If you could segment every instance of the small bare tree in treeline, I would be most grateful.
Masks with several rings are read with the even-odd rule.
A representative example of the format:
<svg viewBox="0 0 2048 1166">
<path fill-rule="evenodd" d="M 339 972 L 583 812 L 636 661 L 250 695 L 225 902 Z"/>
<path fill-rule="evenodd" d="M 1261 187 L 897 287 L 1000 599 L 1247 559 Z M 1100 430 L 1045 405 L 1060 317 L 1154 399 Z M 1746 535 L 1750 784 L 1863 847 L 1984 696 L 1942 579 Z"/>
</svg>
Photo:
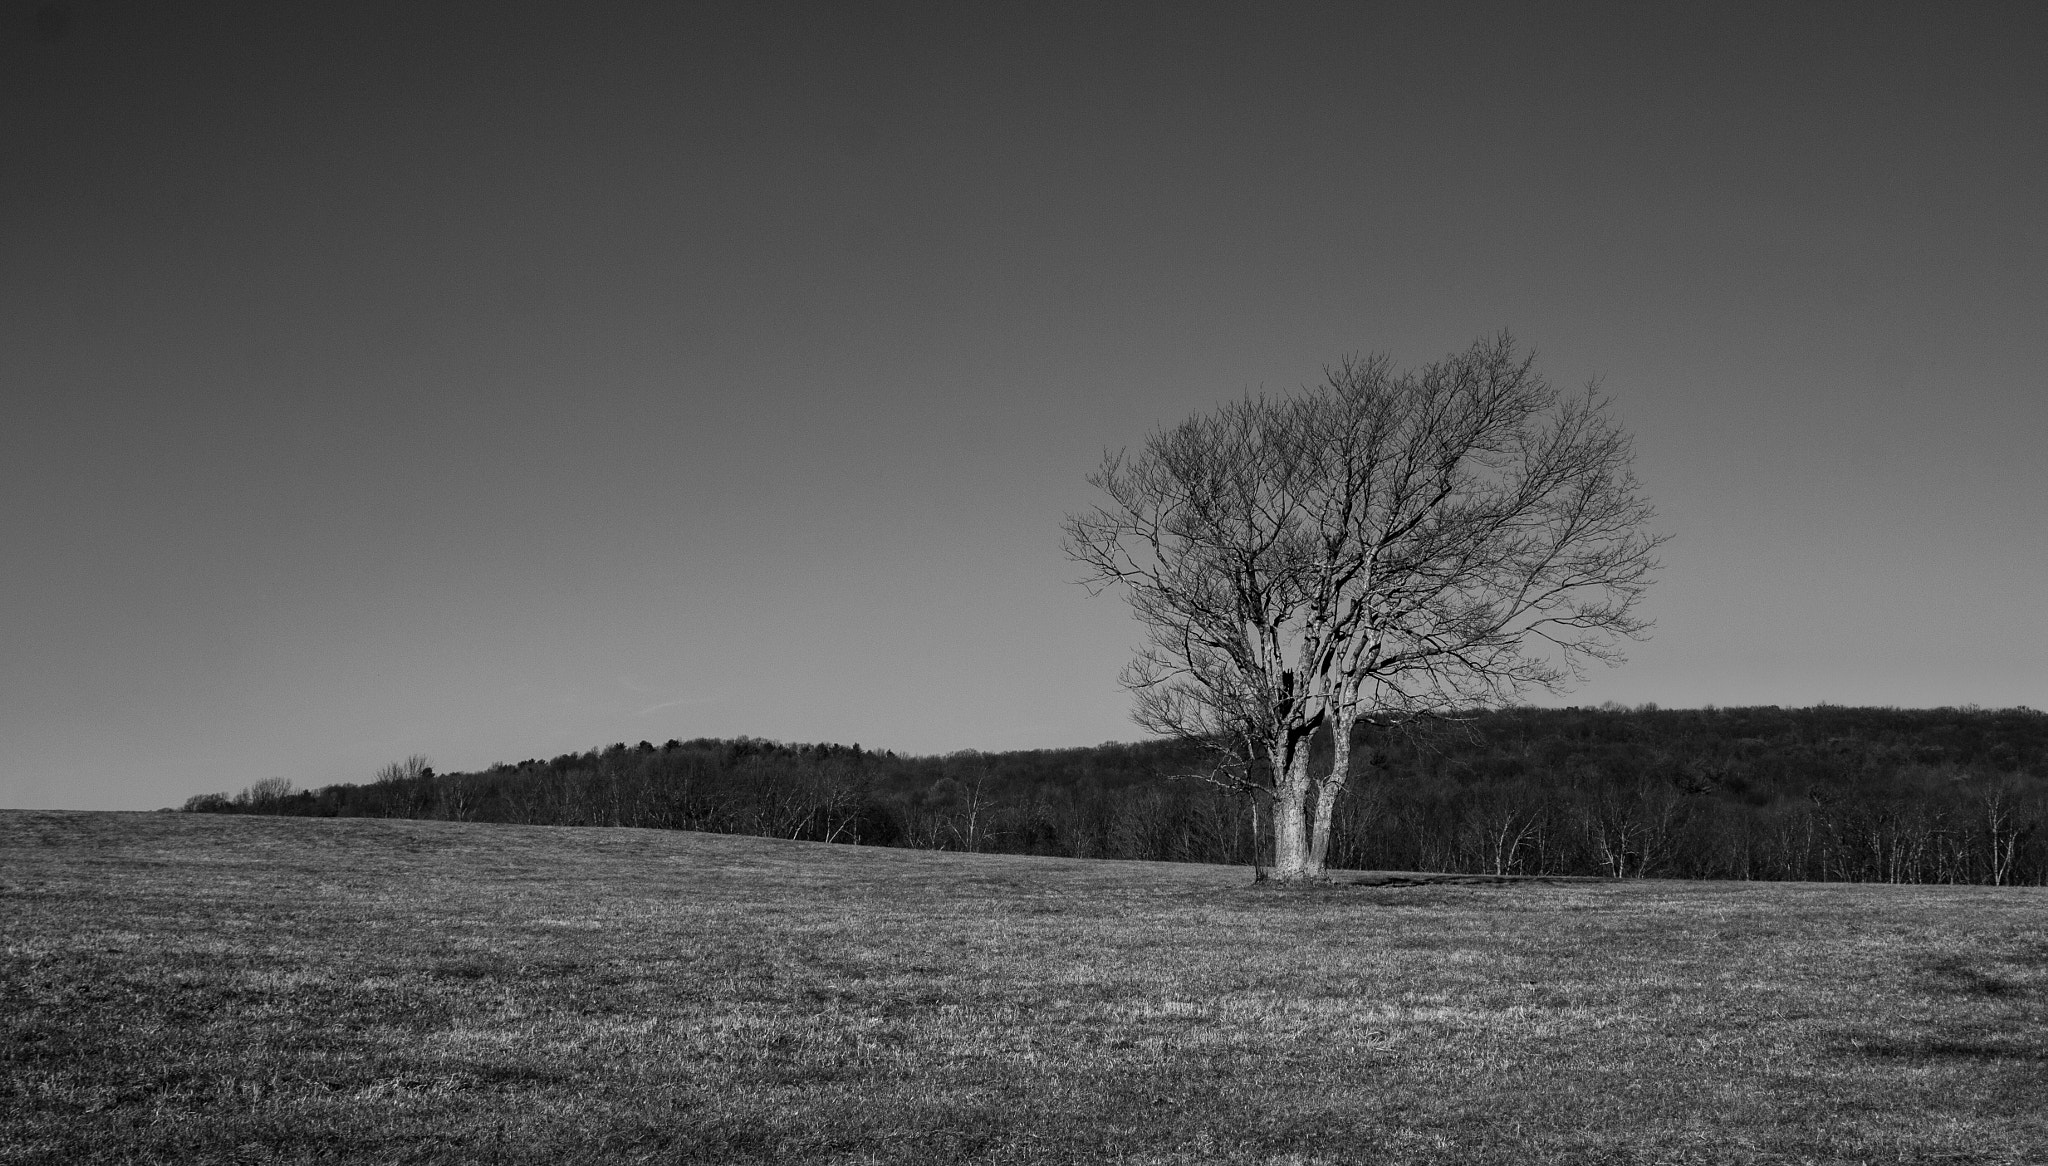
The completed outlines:
<svg viewBox="0 0 2048 1166">
<path fill-rule="evenodd" d="M 414 754 L 401 761 L 388 764 L 379 769 L 375 776 L 375 783 L 387 789 L 408 816 L 416 815 L 435 799 L 432 785 L 433 771 L 426 756 Z"/>
<path fill-rule="evenodd" d="M 2016 854 L 2021 843 L 2037 824 L 2027 813 L 2021 795 L 2021 784 L 2015 779 L 2007 777 L 1987 785 L 1981 796 L 1988 865 L 1988 881 L 1995 885 L 2005 885 L 2010 881 Z"/>
<path fill-rule="evenodd" d="M 290 780 L 282 777 L 273 777 L 257 781 L 236 795 L 236 802 L 254 813 L 280 814 L 282 803 L 294 793 L 294 785 Z"/>
<path fill-rule="evenodd" d="M 402 761 L 390 763 L 380 768 L 375 775 L 375 781 L 389 785 L 417 782 L 432 775 L 432 769 L 426 756 L 415 754 Z"/>
<path fill-rule="evenodd" d="M 1530 688 L 1559 691 L 1590 662 L 1619 662 L 1618 642 L 1647 630 L 1635 611 L 1654 570 L 1651 512 L 1630 470 L 1630 443 L 1593 390 L 1570 397 L 1555 392 L 1506 334 L 1419 369 L 1396 374 L 1385 357 L 1348 359 L 1329 370 L 1325 384 L 1289 396 L 1246 398 L 1154 434 L 1137 455 L 1111 454 L 1091 479 L 1108 501 L 1066 521 L 1067 549 L 1096 587 L 1122 586 L 1149 639 L 1124 676 L 1145 729 L 1209 742 L 1222 760 L 1217 778 L 1270 802 L 1273 874 L 1284 881 L 1323 877 L 1337 802 L 1353 776 L 1352 737 L 1361 724 L 1381 730 L 1507 699 Z M 1333 745 L 1328 766 L 1311 766 L 1311 745 L 1322 732 Z"/>
</svg>

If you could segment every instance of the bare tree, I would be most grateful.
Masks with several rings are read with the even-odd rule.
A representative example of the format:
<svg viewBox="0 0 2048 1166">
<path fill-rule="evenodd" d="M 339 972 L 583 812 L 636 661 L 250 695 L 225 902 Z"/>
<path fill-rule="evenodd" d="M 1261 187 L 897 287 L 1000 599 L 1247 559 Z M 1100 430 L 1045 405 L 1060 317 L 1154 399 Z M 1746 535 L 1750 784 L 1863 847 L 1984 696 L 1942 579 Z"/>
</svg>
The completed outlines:
<svg viewBox="0 0 2048 1166">
<path fill-rule="evenodd" d="M 2009 882 L 2020 845 L 2036 823 L 2022 813 L 2018 782 L 2010 778 L 1988 784 L 1980 796 L 1987 847 L 1989 881 L 1994 885 L 2005 885 Z"/>
<path fill-rule="evenodd" d="M 1352 774 L 1352 734 L 1361 723 L 1384 731 L 1418 719 L 1504 701 L 1529 688 L 1561 690 L 1591 661 L 1619 662 L 1618 642 L 1646 632 L 1636 610 L 1654 568 L 1651 511 L 1630 471 L 1630 445 L 1593 387 L 1576 397 L 1557 394 L 1506 334 L 1416 370 L 1396 374 L 1385 356 L 1349 359 L 1328 370 L 1324 384 L 1279 398 L 1246 398 L 1153 434 L 1139 454 L 1111 453 L 1090 480 L 1108 500 L 1065 523 L 1068 554 L 1088 569 L 1091 587 L 1122 586 L 1148 637 L 1123 679 L 1136 696 L 1135 720 L 1149 731 L 1200 738 L 1219 750 L 1218 783 L 1247 784 L 1271 794 L 1274 876 L 1287 881 L 1322 877 L 1334 809 Z M 1335 751 L 1327 771 L 1311 772 L 1310 743 L 1327 729 Z"/>
<path fill-rule="evenodd" d="M 951 826 L 956 842 L 967 852 L 979 852 L 983 847 L 988 829 L 989 812 L 995 805 L 995 800 L 984 791 L 991 771 L 987 757 L 978 750 L 961 750 L 947 757 L 947 769 L 959 771 L 954 779 L 959 791 L 958 801 L 951 819 Z"/>
<path fill-rule="evenodd" d="M 426 756 L 415 754 L 407 757 L 404 761 L 387 764 L 376 772 L 375 785 L 387 792 L 392 804 L 399 812 L 400 816 L 417 817 L 426 806 L 433 772 Z"/>
<path fill-rule="evenodd" d="M 295 792 L 293 784 L 288 778 L 272 777 L 257 781 L 239 793 L 234 800 L 237 805 L 247 807 L 252 813 L 281 813 L 281 803 Z"/>
</svg>

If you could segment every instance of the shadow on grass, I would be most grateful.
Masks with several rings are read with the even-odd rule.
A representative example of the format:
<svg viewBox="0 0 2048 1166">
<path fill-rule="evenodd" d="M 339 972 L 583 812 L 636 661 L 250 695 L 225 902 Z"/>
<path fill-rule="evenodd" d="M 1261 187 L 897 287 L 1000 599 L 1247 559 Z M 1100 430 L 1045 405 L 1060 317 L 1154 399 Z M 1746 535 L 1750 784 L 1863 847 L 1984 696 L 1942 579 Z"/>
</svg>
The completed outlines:
<svg viewBox="0 0 2048 1166">
<path fill-rule="evenodd" d="M 1991 973 L 1959 957 L 1948 957 L 1934 962 L 1928 967 L 1932 977 L 1950 992 L 1970 997 L 2011 997 L 2029 994 L 2027 985 Z"/>
<path fill-rule="evenodd" d="M 1848 1052 L 1868 1059 L 1914 1061 L 1918 1062 L 1953 1061 L 2048 1063 L 2048 1048 L 1963 1041 L 1879 1041 L 1850 1046 Z"/>
<path fill-rule="evenodd" d="M 1332 877 L 1332 884 L 1367 887 L 1473 886 L 1486 885 L 1559 885 L 1579 883 L 1607 883 L 1615 881 L 1591 876 L 1545 875 L 1503 875 L 1425 872 L 1363 872 L 1355 874 L 1339 874 Z"/>
</svg>

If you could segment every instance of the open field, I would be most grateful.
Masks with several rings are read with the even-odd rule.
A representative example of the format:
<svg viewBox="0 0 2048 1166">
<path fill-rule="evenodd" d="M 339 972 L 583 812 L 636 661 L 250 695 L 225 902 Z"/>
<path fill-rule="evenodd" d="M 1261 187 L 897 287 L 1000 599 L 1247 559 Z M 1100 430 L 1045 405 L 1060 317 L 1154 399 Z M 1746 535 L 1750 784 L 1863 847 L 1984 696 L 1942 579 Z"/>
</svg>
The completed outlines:
<svg viewBox="0 0 2048 1166">
<path fill-rule="evenodd" d="M 1295 893 L 1251 886 L 1243 869 L 942 854 L 653 831 L 469 825 L 436 822 L 0 811 L 0 1161 L 956 1162 L 2048 1162 L 2048 891 L 2021 889 L 1666 882 L 1336 886 Z"/>
</svg>

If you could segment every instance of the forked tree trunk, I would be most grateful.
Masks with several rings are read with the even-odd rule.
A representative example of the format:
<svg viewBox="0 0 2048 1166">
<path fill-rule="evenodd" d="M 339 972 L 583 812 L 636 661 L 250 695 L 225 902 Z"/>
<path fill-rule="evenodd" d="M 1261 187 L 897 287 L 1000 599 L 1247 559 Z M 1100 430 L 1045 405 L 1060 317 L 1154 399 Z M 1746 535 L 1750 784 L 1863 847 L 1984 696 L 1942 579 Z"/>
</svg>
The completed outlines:
<svg viewBox="0 0 2048 1166">
<path fill-rule="evenodd" d="M 1309 829 L 1311 813 L 1310 801 L 1312 790 L 1308 768 L 1309 752 L 1305 742 L 1295 752 L 1276 784 L 1272 814 L 1274 845 L 1272 879 L 1283 882 L 1309 881 L 1320 877 L 1320 864 L 1313 860 Z"/>
<path fill-rule="evenodd" d="M 1274 851 L 1272 878 L 1284 882 L 1321 881 L 1325 876 L 1336 807 L 1350 775 L 1351 748 L 1347 731 L 1335 738 L 1332 770 L 1319 783 L 1310 776 L 1308 743 L 1304 740 L 1275 784 L 1272 820 Z"/>
</svg>

